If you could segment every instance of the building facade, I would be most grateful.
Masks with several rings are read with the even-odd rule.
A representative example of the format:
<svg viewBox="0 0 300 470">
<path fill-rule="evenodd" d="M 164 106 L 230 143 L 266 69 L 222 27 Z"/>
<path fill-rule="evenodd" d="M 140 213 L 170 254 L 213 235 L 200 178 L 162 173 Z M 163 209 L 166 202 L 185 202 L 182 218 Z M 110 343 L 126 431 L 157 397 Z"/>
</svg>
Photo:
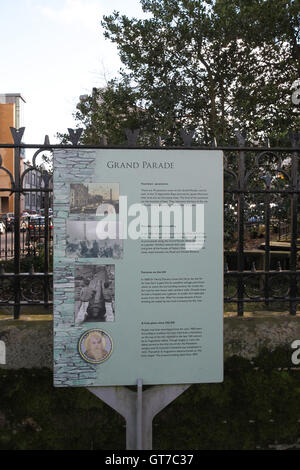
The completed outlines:
<svg viewBox="0 0 300 470">
<path fill-rule="evenodd" d="M 39 213 L 40 209 L 44 208 L 44 191 L 27 191 L 25 190 L 39 189 L 43 189 L 45 185 L 42 178 L 41 172 L 33 169 L 26 173 L 23 184 L 25 197 L 24 198 L 24 204 L 23 209 L 25 212 L 28 211 Z M 31 162 L 24 161 L 24 171 L 30 167 L 31 167 Z M 40 166 L 41 170 L 45 170 L 44 164 Z"/>
<path fill-rule="evenodd" d="M 23 126 L 24 119 L 23 114 L 25 101 L 21 94 L 17 93 L 9 93 L 7 94 L 0 94 L 0 144 L 14 144 L 13 139 L 10 131 L 10 127 L 14 127 L 18 129 Z M 0 214 L 2 214 L 14 211 L 14 196 L 10 195 L 10 191 L 0 191 Z M 0 148 L 0 152 L 2 157 L 2 166 L 9 170 L 14 177 L 15 174 L 14 161 L 14 149 L 6 148 Z M 10 188 L 11 184 L 9 176 L 6 172 L 0 170 L 0 188 Z M 21 166 L 20 171 L 22 172 L 24 168 L 24 154 L 21 160 Z M 21 210 L 23 210 L 24 204 L 24 198 L 22 195 L 21 200 Z"/>
<path fill-rule="evenodd" d="M 71 209 L 80 208 L 84 207 L 88 204 L 89 200 L 89 193 L 88 188 L 86 185 L 79 183 L 75 183 L 71 185 L 70 192 L 70 201 Z"/>
</svg>

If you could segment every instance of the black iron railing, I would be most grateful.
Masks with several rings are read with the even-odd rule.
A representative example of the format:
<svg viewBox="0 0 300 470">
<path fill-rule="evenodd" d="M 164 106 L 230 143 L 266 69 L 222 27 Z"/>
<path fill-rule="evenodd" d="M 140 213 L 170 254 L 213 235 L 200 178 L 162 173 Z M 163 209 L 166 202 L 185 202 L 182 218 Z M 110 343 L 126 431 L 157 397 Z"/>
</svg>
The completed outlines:
<svg viewBox="0 0 300 470">
<path fill-rule="evenodd" d="M 299 156 L 299 133 L 290 134 L 292 147 L 269 147 L 268 143 L 263 147 L 250 147 L 245 144 L 245 138 L 237 132 L 238 146 L 217 147 L 215 143 L 210 147 L 192 145 L 192 134 L 182 133 L 185 149 L 196 150 L 215 148 L 224 152 L 224 177 L 225 181 L 224 202 L 225 259 L 224 286 L 224 304 L 235 305 L 239 316 L 243 315 L 246 305 L 263 303 L 267 308 L 275 303 L 285 305 L 291 315 L 295 315 L 300 297 L 298 282 L 300 278 L 300 270 L 298 264 L 297 230 L 298 196 L 300 187 L 298 166 Z M 22 143 L 24 128 L 18 130 L 11 128 L 14 144 L 0 144 L 0 149 L 14 149 L 14 173 L 4 166 L 0 158 L 0 171 L 9 177 L 9 186 L 0 188 L 0 194 L 9 191 L 14 200 L 14 215 L 11 227 L 2 213 L 5 228 L 2 234 L 0 220 L 0 308 L 7 307 L 12 308 L 14 318 L 19 318 L 22 306 L 31 305 L 52 307 L 52 249 L 53 229 L 51 216 L 52 198 L 52 174 L 37 164 L 37 158 L 42 152 L 68 148 L 93 149 L 108 147 L 104 145 L 84 146 L 78 144 L 81 133 L 81 129 L 69 130 L 71 144 L 50 145 L 48 137 L 43 145 L 30 145 Z M 43 212 L 43 218 L 21 217 L 21 200 L 26 194 L 39 194 Z M 31 165 L 21 171 L 22 149 L 35 149 Z M 25 183 L 27 175 L 34 171 L 41 175 L 39 187 L 28 187 Z M 138 132 L 127 131 L 128 146 L 109 146 L 109 148 L 121 148 L 136 147 Z M 279 245 L 284 226 L 284 246 Z M 158 138 L 158 147 L 162 143 Z M 171 147 L 178 150 L 183 147 Z"/>
<path fill-rule="evenodd" d="M 225 163 L 224 172 L 235 181 L 231 184 L 225 185 L 225 224 L 226 222 L 226 195 L 228 208 L 230 197 L 234 199 L 236 207 L 237 238 L 234 247 L 236 255 L 235 269 L 230 269 L 225 260 L 225 302 L 233 302 L 237 304 L 237 311 L 239 316 L 244 315 L 244 303 L 263 302 L 267 307 L 272 303 L 287 303 L 291 316 L 296 314 L 297 304 L 300 300 L 298 285 L 300 271 L 297 264 L 297 218 L 299 183 L 298 167 L 299 155 L 299 133 L 290 134 L 292 148 L 245 148 L 245 139 L 238 133 L 239 150 L 235 154 L 235 162 L 231 158 L 232 165 Z M 264 227 L 264 242 L 261 247 L 263 251 L 263 262 L 258 270 L 254 259 L 255 250 L 245 250 L 247 235 L 245 228 L 251 219 L 257 219 Z M 281 246 L 276 241 L 282 223 L 289 228 L 286 246 Z M 276 265 L 272 264 L 272 255 L 278 255 L 280 250 L 281 256 L 281 261 L 277 259 Z M 252 255 L 252 264 L 245 267 L 246 256 Z M 255 208 L 255 217 L 251 216 L 251 206 Z M 275 241 L 271 241 L 272 232 L 275 232 Z M 282 264 L 288 264 L 288 269 L 282 269 Z M 225 254 L 230 255 L 230 249 Z M 228 161 L 229 155 L 225 152 Z"/>
<path fill-rule="evenodd" d="M 15 319 L 19 318 L 21 307 L 25 305 L 42 305 L 49 308 L 52 304 L 52 273 L 49 268 L 52 264 L 52 251 L 53 225 L 50 211 L 52 203 L 52 175 L 44 168 L 38 165 L 36 161 L 39 154 L 51 149 L 46 138 L 44 144 L 37 149 L 32 158 L 32 164 L 25 167 L 22 151 L 25 145 L 21 143 L 25 128 L 18 129 L 11 128 L 14 144 L 4 144 L 0 146 L 0 154 L 2 149 L 13 149 L 13 153 L 5 157 L 8 159 L 13 158 L 13 172 L 3 166 L 2 156 L 0 160 L 0 170 L 9 177 L 9 185 L 3 185 L 0 189 L 0 194 L 9 193 L 8 199 L 13 197 L 13 213 L 1 213 L 0 250 L 0 307 L 7 307 L 12 308 Z M 22 211 L 21 202 L 29 194 L 40 195 L 40 207 L 43 211 L 43 216 L 26 214 Z M 32 173 L 40 175 L 39 185 L 30 186 L 26 185 L 26 177 Z"/>
</svg>

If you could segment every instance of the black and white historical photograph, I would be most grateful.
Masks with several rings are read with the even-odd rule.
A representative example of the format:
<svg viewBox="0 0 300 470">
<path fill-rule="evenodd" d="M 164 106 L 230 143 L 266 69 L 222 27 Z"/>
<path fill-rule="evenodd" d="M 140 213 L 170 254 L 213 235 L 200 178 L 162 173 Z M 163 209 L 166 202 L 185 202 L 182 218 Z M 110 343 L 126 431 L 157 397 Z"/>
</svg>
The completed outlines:
<svg viewBox="0 0 300 470">
<path fill-rule="evenodd" d="M 99 221 L 82 221 L 66 220 L 66 256 L 74 258 L 108 258 L 119 259 L 123 257 L 123 241 L 120 237 L 120 223 L 112 221 L 107 223 L 107 226 Z"/>
<path fill-rule="evenodd" d="M 115 265 L 79 265 L 75 267 L 75 324 L 79 325 L 86 322 L 115 322 Z"/>
<path fill-rule="evenodd" d="M 112 183 L 103 182 L 99 183 L 70 183 L 70 214 L 97 214 L 99 215 L 114 214 L 119 214 L 119 183 Z"/>
</svg>

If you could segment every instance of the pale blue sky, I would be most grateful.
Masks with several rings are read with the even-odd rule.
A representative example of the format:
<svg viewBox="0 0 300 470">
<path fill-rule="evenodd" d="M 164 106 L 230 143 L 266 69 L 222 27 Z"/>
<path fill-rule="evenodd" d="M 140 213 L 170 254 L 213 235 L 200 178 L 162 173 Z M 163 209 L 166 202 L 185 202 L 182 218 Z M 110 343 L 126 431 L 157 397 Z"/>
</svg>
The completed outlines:
<svg viewBox="0 0 300 470">
<path fill-rule="evenodd" d="M 55 143 L 55 135 L 57 131 L 65 132 L 68 127 L 74 127 L 73 113 L 80 95 L 91 92 L 92 87 L 105 85 L 105 80 L 116 76 L 121 64 L 115 46 L 103 38 L 100 22 L 103 15 L 116 10 L 129 16 L 144 16 L 138 0 L 4 0 L 0 0 L 0 46 L 1 56 L 0 93 L 21 93 L 26 101 L 24 117 L 26 130 L 23 141 L 27 143 L 43 143 L 45 133 L 50 136 L 50 142 Z"/>
</svg>

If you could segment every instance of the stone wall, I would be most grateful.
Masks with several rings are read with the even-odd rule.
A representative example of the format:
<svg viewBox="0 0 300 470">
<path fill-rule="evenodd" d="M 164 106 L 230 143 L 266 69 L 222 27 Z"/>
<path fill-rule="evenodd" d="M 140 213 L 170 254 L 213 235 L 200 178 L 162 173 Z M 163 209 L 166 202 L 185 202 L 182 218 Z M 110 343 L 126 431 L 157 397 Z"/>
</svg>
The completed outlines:
<svg viewBox="0 0 300 470">
<path fill-rule="evenodd" d="M 295 340 L 300 339 L 300 315 L 293 317 L 287 314 L 275 313 L 262 313 L 258 314 L 247 314 L 243 317 L 228 314 L 224 319 L 224 360 L 235 355 L 248 359 L 255 357 L 263 350 L 273 351 L 278 347 L 291 347 L 291 343 Z M 40 368 L 44 367 L 52 369 L 53 365 L 53 321 L 48 319 L 44 320 L 35 320 L 34 315 L 25 319 L 15 320 L 4 319 L 0 321 L 0 340 L 6 344 L 6 364 L 0 364 L 1 368 L 11 369 L 26 368 Z"/>
<path fill-rule="evenodd" d="M 168 450 L 213 450 L 300 449 L 300 366 L 293 365 L 291 361 L 292 350 L 291 343 L 300 337 L 300 316 L 292 317 L 281 314 L 259 314 L 242 317 L 228 316 L 224 319 L 224 347 L 225 351 L 224 382 L 215 384 L 195 384 L 156 416 L 153 426 L 153 449 Z M 52 318 L 24 317 L 17 321 L 0 318 L 0 339 L 6 346 L 7 364 L 0 364 L 0 450 L 107 450 L 125 449 L 125 422 L 121 416 L 83 387 L 53 388 L 53 355 Z"/>
</svg>

